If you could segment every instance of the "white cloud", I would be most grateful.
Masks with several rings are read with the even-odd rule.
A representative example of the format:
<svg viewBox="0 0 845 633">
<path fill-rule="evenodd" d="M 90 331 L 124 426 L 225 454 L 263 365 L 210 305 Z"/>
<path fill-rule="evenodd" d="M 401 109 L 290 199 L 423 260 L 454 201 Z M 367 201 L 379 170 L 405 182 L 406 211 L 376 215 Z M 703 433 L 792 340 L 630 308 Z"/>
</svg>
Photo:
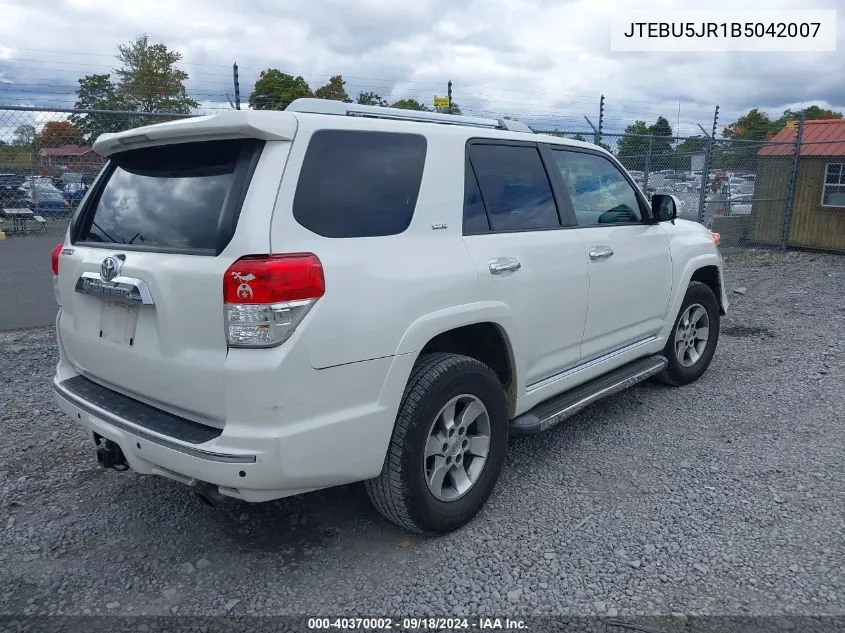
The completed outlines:
<svg viewBox="0 0 845 633">
<path fill-rule="evenodd" d="M 184 54 L 184 67 L 190 74 L 189 89 L 203 105 L 227 107 L 227 94 L 232 97 L 231 64 L 237 60 L 241 73 L 241 98 L 244 103 L 260 70 L 269 66 L 304 76 L 315 88 L 333 74 L 344 74 L 349 92 L 374 91 L 390 99 L 407 96 L 430 102 L 434 93 L 444 94 L 447 80 L 452 80 L 454 100 L 470 113 L 508 114 L 569 129 L 586 130 L 585 114 L 596 123 L 600 95 L 606 95 L 606 130 L 619 130 L 637 118 L 651 121 L 664 114 L 682 135 L 698 133 L 698 123 L 709 129 L 715 104 L 721 104 L 721 125 L 752 106 L 778 113 L 809 101 L 845 110 L 845 56 L 838 53 L 720 53 L 682 54 L 614 53 L 609 50 L 609 19 L 622 8 L 700 9 L 701 0 L 418 0 L 401 4 L 391 0 L 285 0 L 253 0 L 239 4 L 226 0 L 140 0 L 129 4 L 107 0 L 5 0 L 0 33 L 0 103 L 28 101 L 40 105 L 72 105 L 76 79 L 86 74 L 112 70 L 116 45 L 144 32 Z M 795 8 L 839 9 L 839 45 L 843 43 L 845 16 L 837 0 L 744 0 L 742 8 L 760 11 Z M 711 0 L 706 5 L 718 22 L 722 11 L 737 7 L 737 0 Z"/>
</svg>

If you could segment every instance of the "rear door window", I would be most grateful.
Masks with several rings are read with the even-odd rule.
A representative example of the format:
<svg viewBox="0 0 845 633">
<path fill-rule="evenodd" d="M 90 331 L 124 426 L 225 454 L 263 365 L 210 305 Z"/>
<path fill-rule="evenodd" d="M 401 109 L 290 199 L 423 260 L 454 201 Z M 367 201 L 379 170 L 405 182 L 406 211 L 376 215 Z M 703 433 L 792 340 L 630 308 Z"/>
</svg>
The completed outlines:
<svg viewBox="0 0 845 633">
<path fill-rule="evenodd" d="M 179 144 L 125 151 L 114 155 L 95 196 L 92 200 L 77 234 L 77 241 L 185 252 L 218 253 L 231 238 L 254 161 L 262 142 L 252 140 L 222 140 Z"/>
<path fill-rule="evenodd" d="M 420 189 L 426 155 L 426 138 L 418 134 L 337 130 L 321 130 L 312 134 L 302 165 L 293 202 L 293 215 L 297 222 L 314 233 L 328 238 L 348 238 L 396 235 L 406 230 L 411 223 Z"/>
<path fill-rule="evenodd" d="M 550 182 L 537 147 L 532 145 L 511 145 L 475 144 L 470 146 L 469 154 L 492 231 L 520 231 L 556 228 L 560 227 L 560 221 Z"/>
</svg>

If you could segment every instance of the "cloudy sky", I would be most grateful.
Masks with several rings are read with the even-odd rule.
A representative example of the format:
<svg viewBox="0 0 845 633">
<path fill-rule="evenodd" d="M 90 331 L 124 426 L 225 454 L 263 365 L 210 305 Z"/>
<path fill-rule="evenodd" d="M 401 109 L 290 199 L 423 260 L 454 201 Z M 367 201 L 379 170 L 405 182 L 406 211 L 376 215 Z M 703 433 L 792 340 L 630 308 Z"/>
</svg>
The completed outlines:
<svg viewBox="0 0 845 633">
<path fill-rule="evenodd" d="M 387 98 L 412 97 L 430 103 L 434 94 L 444 95 L 448 79 L 453 82 L 453 99 L 469 114 L 515 115 L 530 123 L 575 130 L 588 130 L 585 115 L 597 121 L 600 94 L 606 96 L 606 130 L 620 130 L 637 118 L 650 122 L 664 114 L 680 134 L 698 134 L 698 123 L 709 129 L 716 103 L 721 107 L 720 128 L 739 113 L 755 106 L 779 116 L 785 108 L 817 103 L 845 111 L 845 8 L 839 6 L 836 53 L 630 53 L 610 51 L 610 18 L 624 7 L 656 9 L 708 9 L 717 23 L 728 9 L 836 9 L 840 0 L 526 0 L 189 0 L 4 0 L 0 25 L 0 105 L 72 106 L 77 79 L 86 74 L 109 72 L 115 65 L 116 46 L 143 32 L 183 53 L 189 92 L 207 108 L 227 107 L 227 94 L 232 96 L 231 65 L 236 60 L 241 70 L 241 99 L 245 102 L 259 71 L 270 66 L 304 77 L 315 89 L 333 74 L 343 74 L 350 94 L 372 90 Z"/>
</svg>

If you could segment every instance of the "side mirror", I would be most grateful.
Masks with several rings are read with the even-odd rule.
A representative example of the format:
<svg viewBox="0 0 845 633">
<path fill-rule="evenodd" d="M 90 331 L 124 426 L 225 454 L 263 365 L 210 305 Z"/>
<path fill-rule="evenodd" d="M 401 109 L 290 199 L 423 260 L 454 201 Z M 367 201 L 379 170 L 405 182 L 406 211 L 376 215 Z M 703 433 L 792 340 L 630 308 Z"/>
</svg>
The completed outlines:
<svg viewBox="0 0 845 633">
<path fill-rule="evenodd" d="M 656 194 L 652 196 L 651 206 L 653 219 L 655 223 L 669 221 L 674 222 L 677 217 L 677 213 L 680 202 L 675 196 L 667 194 Z"/>
</svg>

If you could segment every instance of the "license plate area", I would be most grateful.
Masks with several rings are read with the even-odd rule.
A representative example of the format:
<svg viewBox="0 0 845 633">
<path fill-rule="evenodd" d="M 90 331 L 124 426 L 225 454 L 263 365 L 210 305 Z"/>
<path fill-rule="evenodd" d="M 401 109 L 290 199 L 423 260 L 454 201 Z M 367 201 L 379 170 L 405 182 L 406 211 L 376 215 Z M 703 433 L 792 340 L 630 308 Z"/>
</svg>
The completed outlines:
<svg viewBox="0 0 845 633">
<path fill-rule="evenodd" d="M 101 339 L 120 345 L 134 346 L 139 307 L 122 303 L 106 301 L 102 309 L 99 335 Z"/>
</svg>

